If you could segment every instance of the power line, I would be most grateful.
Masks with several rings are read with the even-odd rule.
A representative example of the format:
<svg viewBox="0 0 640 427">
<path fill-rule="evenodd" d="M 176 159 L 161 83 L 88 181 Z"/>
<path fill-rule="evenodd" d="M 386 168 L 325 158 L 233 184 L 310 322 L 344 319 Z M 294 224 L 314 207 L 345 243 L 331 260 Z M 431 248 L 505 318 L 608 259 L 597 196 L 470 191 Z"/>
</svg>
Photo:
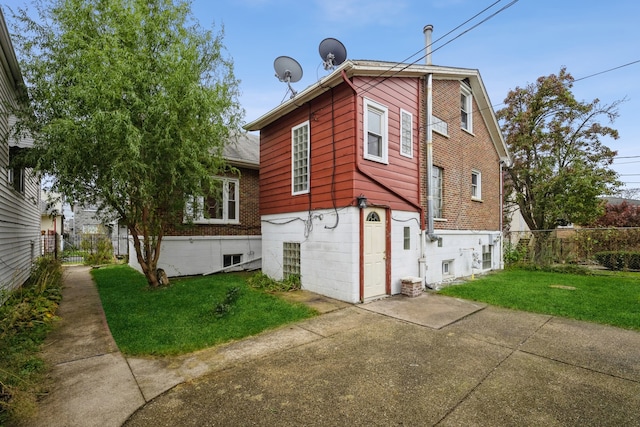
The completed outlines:
<svg viewBox="0 0 640 427">
<path fill-rule="evenodd" d="M 405 65 L 403 67 L 391 74 L 384 75 L 403 63 L 397 63 L 390 67 L 385 71 L 379 74 L 376 78 L 383 77 L 381 81 L 369 82 L 358 87 L 364 94 L 390 78 L 396 75 L 425 58 L 427 55 L 425 54 L 414 61 Z M 479 22 L 456 36 L 442 45 L 433 50 L 432 53 L 440 49 L 481 25 L 518 2 L 520 0 L 512 0 L 511 2 Z M 410 58 L 432 46 L 435 43 L 441 40 L 445 37 L 491 8 L 502 0 L 498 0 L 475 15 L 453 29 L 438 39 L 430 45 L 420 49 L 420 50 L 409 57 Z M 365 88 L 366 85 L 370 86 Z"/>
<path fill-rule="evenodd" d="M 625 67 L 638 63 L 640 63 L 640 59 L 618 66 L 602 71 L 576 79 L 574 79 L 574 83 L 575 82 L 583 80 L 602 74 L 606 73 Z"/>
</svg>

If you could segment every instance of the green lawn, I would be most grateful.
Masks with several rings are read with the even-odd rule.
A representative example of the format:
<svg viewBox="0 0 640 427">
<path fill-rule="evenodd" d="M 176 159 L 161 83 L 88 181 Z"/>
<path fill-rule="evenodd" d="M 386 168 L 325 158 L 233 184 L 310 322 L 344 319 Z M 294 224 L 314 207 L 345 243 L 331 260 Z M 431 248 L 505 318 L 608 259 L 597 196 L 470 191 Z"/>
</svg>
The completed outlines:
<svg viewBox="0 0 640 427">
<path fill-rule="evenodd" d="M 275 296 L 249 287 L 246 282 L 246 274 L 221 274 L 204 277 L 173 279 L 169 288 L 149 289 L 143 275 L 127 266 L 110 266 L 91 271 L 98 288 L 109 326 L 116 342 L 122 352 L 133 355 L 172 355 L 190 352 L 225 342 L 250 336 L 265 330 L 314 316 L 316 312 L 306 306 L 287 302 Z M 239 295 L 226 314 L 216 316 L 216 310 L 234 287 L 239 289 Z"/>
<path fill-rule="evenodd" d="M 571 318 L 616 326 L 624 328 L 640 330 L 640 273 L 633 273 L 581 275 L 512 269 L 489 274 L 463 284 L 450 286 L 439 291 L 440 294 L 478 301 L 508 308 Z"/>
</svg>

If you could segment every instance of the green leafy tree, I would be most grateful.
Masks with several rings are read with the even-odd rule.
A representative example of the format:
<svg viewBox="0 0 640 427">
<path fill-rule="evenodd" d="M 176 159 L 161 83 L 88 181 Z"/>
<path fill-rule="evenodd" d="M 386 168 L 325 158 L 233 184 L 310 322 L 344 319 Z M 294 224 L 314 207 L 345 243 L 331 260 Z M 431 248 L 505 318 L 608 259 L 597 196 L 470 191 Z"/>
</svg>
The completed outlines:
<svg viewBox="0 0 640 427">
<path fill-rule="evenodd" d="M 530 230 L 549 230 L 564 222 L 585 224 L 600 216 L 603 208 L 600 196 L 610 194 L 621 184 L 617 181 L 617 174 L 610 167 L 616 154 L 601 142 L 606 136 L 617 140 L 619 132 L 598 122 L 603 119 L 611 123 L 617 118 L 619 101 L 604 106 L 597 98 L 591 102 L 577 101 L 571 91 L 574 79 L 563 67 L 558 74 L 540 77 L 535 83 L 510 91 L 505 101 L 506 107 L 497 112 L 513 162 L 507 170 L 505 185 L 506 206 L 516 205 Z"/>
<path fill-rule="evenodd" d="M 169 228 L 183 221 L 186 195 L 202 195 L 212 187 L 212 175 L 225 168 L 221 149 L 239 129 L 243 114 L 237 100 L 239 83 L 234 76 L 232 60 L 225 56 L 222 31 L 216 34 L 199 26 L 192 16 L 190 1 L 154 0 L 55 0 L 48 2 L 36 1 L 37 16 L 33 18 L 22 8 L 14 15 L 15 41 L 27 87 L 30 110 L 16 111 L 19 123 L 15 132 L 29 131 L 36 139 L 31 161 L 38 171 L 52 175 L 54 188 L 75 202 L 100 205 L 101 210 L 115 213 L 132 235 L 137 258 L 151 286 L 158 286 L 157 265 L 163 237 Z"/>
</svg>

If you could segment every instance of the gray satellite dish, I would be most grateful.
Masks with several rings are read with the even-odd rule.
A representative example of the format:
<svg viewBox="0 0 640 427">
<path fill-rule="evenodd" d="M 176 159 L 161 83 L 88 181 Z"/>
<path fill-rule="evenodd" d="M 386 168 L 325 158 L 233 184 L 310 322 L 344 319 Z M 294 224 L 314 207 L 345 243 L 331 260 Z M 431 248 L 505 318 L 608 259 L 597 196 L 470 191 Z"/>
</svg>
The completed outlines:
<svg viewBox="0 0 640 427">
<path fill-rule="evenodd" d="M 280 56 L 274 60 L 274 68 L 276 72 L 276 77 L 282 82 L 286 82 L 290 91 L 292 92 L 291 99 L 298 93 L 291 87 L 290 83 L 299 81 L 302 77 L 303 73 L 302 68 L 296 60 L 287 56 Z"/>
<path fill-rule="evenodd" d="M 334 38 L 326 38 L 319 44 L 319 52 L 322 59 L 325 70 L 333 69 L 337 66 L 341 64 L 346 60 L 347 54 L 346 49 L 340 41 Z"/>
</svg>

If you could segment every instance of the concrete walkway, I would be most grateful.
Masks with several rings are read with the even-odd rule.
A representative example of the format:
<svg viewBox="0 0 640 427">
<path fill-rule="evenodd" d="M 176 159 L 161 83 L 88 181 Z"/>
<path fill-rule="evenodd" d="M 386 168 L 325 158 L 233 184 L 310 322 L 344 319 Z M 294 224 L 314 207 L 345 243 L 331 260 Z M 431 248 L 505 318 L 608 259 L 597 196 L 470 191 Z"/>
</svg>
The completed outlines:
<svg viewBox="0 0 640 427">
<path fill-rule="evenodd" d="M 325 312 L 321 316 L 233 343 L 174 358 L 124 358 L 116 348 L 109 333 L 96 290 L 86 267 L 68 268 L 61 312 L 62 324 L 48 342 L 45 356 L 53 365 L 54 388 L 41 404 L 39 417 L 31 426 L 196 426 L 215 425 L 342 426 L 515 425 L 596 426 L 640 426 L 640 333 L 611 327 L 497 308 L 432 294 L 411 298 L 400 296 L 354 306 L 302 292 L 294 295 Z"/>
</svg>

